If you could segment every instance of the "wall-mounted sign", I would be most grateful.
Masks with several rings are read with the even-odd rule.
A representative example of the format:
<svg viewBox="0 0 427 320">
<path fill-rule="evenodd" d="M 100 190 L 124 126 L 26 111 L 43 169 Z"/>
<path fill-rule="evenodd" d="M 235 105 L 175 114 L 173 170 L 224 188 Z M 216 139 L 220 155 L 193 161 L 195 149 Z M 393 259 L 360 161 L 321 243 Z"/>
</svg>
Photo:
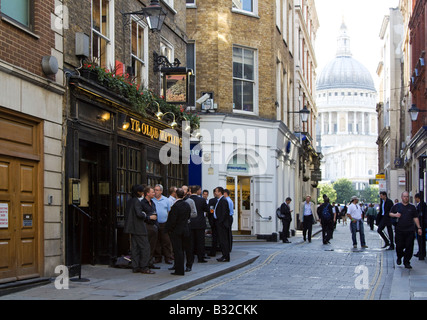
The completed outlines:
<svg viewBox="0 0 427 320">
<path fill-rule="evenodd" d="M 151 139 L 173 144 L 177 146 L 182 147 L 182 139 L 178 135 L 174 134 L 168 130 L 162 130 L 151 125 L 143 122 L 139 120 L 129 117 L 124 114 L 119 115 L 120 122 L 119 124 L 121 129 L 125 131 L 131 131 L 138 134 L 151 138 Z"/>
<path fill-rule="evenodd" d="M 0 203 L 0 228 L 8 228 L 8 204 L 6 203 Z"/>
<path fill-rule="evenodd" d="M 23 227 L 32 227 L 33 225 L 33 215 L 31 214 L 23 214 Z"/>
</svg>

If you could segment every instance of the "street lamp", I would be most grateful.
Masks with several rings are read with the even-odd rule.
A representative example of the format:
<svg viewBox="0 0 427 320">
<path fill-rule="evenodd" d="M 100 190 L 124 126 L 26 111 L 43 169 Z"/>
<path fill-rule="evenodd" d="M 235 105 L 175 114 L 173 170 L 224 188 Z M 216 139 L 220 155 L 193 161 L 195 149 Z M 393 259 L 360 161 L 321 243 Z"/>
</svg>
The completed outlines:
<svg viewBox="0 0 427 320">
<path fill-rule="evenodd" d="M 410 114 L 411 120 L 415 122 L 416 121 L 417 121 L 419 113 L 422 112 L 427 112 L 426 110 L 422 110 L 418 109 L 416 105 L 414 104 L 412 104 L 411 108 L 408 110 Z"/>
<path fill-rule="evenodd" d="M 303 123 L 307 123 L 308 121 L 309 116 L 311 112 L 308 109 L 306 105 L 305 105 L 302 110 L 298 111 L 287 111 L 290 113 L 298 113 L 300 114 L 301 120 Z"/>
<path fill-rule="evenodd" d="M 122 15 L 131 15 L 140 16 L 142 21 L 142 17 L 146 18 L 149 29 L 153 32 L 159 32 L 161 29 L 167 14 L 167 13 L 160 5 L 158 0 L 151 0 L 150 5 L 138 11 L 126 13 L 122 13 Z"/>
</svg>

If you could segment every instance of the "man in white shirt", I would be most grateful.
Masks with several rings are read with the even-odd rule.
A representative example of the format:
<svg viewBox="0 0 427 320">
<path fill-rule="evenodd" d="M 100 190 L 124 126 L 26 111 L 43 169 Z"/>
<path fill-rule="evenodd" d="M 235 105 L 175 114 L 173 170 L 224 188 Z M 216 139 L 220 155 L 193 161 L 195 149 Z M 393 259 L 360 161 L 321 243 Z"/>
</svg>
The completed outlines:
<svg viewBox="0 0 427 320">
<path fill-rule="evenodd" d="M 302 202 L 300 206 L 300 214 L 302 214 L 303 232 L 303 238 L 305 242 L 306 240 L 307 230 L 308 232 L 308 240 L 310 244 L 311 242 L 312 230 L 312 226 L 314 222 L 318 220 L 318 219 L 315 215 L 317 214 L 315 209 L 314 211 L 314 204 L 311 200 L 311 196 L 307 194 L 306 199 L 306 201 Z"/>
<path fill-rule="evenodd" d="M 361 206 L 358 204 L 359 200 L 355 195 L 351 199 L 351 203 L 348 208 L 347 214 L 351 220 L 350 227 L 350 229 L 352 233 L 353 247 L 357 249 L 357 245 L 356 232 L 360 232 L 360 239 L 362 248 L 368 248 L 365 241 L 364 228 L 363 222 L 362 211 Z"/>
</svg>

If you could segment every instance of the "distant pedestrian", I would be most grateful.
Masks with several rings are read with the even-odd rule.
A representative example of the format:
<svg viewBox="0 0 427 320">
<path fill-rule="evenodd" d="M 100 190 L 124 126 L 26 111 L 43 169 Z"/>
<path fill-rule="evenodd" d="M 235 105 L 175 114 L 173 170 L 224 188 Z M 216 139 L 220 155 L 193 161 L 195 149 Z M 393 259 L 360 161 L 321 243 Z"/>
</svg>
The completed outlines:
<svg viewBox="0 0 427 320">
<path fill-rule="evenodd" d="M 320 219 L 322 230 L 322 236 L 323 244 L 330 244 L 330 241 L 332 237 L 332 234 L 336 217 L 334 215 L 331 204 L 329 203 L 329 199 L 327 195 L 323 195 L 323 197 L 324 203 L 320 205 L 317 209 L 317 213 Z"/>
<path fill-rule="evenodd" d="M 172 275 L 185 275 L 184 266 L 184 252 L 189 252 L 190 241 L 189 222 L 191 211 L 190 205 L 187 202 L 182 200 L 185 194 L 183 188 L 178 188 L 176 192 L 177 199 L 171 209 L 164 229 L 169 233 L 174 253 L 174 271 Z"/>
<path fill-rule="evenodd" d="M 350 229 L 352 234 L 353 248 L 357 248 L 357 242 L 356 233 L 359 232 L 360 236 L 360 240 L 362 248 L 369 248 L 366 244 L 364 231 L 363 216 L 362 207 L 358 204 L 359 200 L 356 196 L 351 198 L 351 203 L 348 208 L 347 215 L 348 213 L 350 220 L 351 218 Z"/>
<path fill-rule="evenodd" d="M 134 185 L 132 188 L 131 199 L 128 200 L 126 206 L 124 228 L 124 233 L 130 234 L 131 240 L 131 249 L 132 271 L 135 273 L 140 272 L 146 274 L 154 274 L 155 272 L 149 269 L 150 249 L 150 244 L 148 240 L 148 232 L 145 223 L 146 219 L 156 220 L 156 216 L 149 216 L 149 218 L 145 212 L 143 212 L 141 203 L 139 199 L 143 196 L 143 187 L 139 185 Z"/>
<path fill-rule="evenodd" d="M 424 260 L 426 256 L 426 239 L 427 217 L 427 206 L 426 204 L 419 193 L 417 193 L 414 198 L 417 204 L 416 208 L 419 216 L 419 220 L 422 230 L 423 234 L 422 235 L 417 237 L 418 245 L 419 249 L 418 253 L 413 256 L 420 258 L 418 259 L 420 260 Z"/>
<path fill-rule="evenodd" d="M 291 243 L 288 238 L 289 236 L 289 232 L 290 224 L 292 220 L 292 216 L 291 215 L 292 211 L 289 206 L 292 200 L 289 196 L 281 206 L 280 209 L 280 218 L 282 222 L 283 228 L 282 235 L 282 239 L 283 243 Z"/>
<path fill-rule="evenodd" d="M 389 214 L 393 204 L 392 200 L 387 197 L 387 193 L 381 190 L 380 195 L 381 203 L 380 201 L 379 213 L 377 217 L 377 223 L 378 227 L 377 231 L 383 240 L 384 240 L 385 244 L 382 248 L 390 247 L 386 250 L 394 250 L 394 244 L 392 224 L 391 219 Z M 385 234 L 383 229 L 387 228 L 388 238 Z"/>
<path fill-rule="evenodd" d="M 308 242 L 311 243 L 312 231 L 312 227 L 314 222 L 318 220 L 314 206 L 314 204 L 311 200 L 311 196 L 307 194 L 306 199 L 306 200 L 301 203 L 300 208 L 300 214 L 302 214 L 303 232 L 303 238 L 305 242 L 307 238 L 307 231 L 308 233 Z"/>
<path fill-rule="evenodd" d="M 347 214 L 348 208 L 346 204 L 344 202 L 344 205 L 341 211 L 341 215 L 343 220 L 343 225 L 347 225 Z"/>
<path fill-rule="evenodd" d="M 370 227 L 370 230 L 373 231 L 374 229 L 374 224 L 376 219 L 377 213 L 376 209 L 375 208 L 373 203 L 371 203 L 368 208 L 367 213 L 366 211 L 367 221 Z"/>
<path fill-rule="evenodd" d="M 390 217 L 397 219 L 395 230 L 396 247 L 397 261 L 397 265 L 401 265 L 403 257 L 403 260 L 405 268 L 412 269 L 410 262 L 413 252 L 415 236 L 414 231 L 414 224 L 415 224 L 418 236 L 422 236 L 422 230 L 420 224 L 416 207 L 409 203 L 409 193 L 405 190 L 401 196 L 402 202 L 394 205 L 389 213 Z"/>
</svg>

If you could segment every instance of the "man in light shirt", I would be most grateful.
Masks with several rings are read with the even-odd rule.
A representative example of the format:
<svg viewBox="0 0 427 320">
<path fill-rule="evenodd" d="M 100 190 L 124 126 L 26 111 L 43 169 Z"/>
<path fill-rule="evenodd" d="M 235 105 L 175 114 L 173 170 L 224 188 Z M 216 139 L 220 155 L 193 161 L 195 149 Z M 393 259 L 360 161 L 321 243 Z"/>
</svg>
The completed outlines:
<svg viewBox="0 0 427 320">
<path fill-rule="evenodd" d="M 314 222 L 318 220 L 318 218 L 314 216 L 316 215 L 316 210 L 314 210 L 314 204 L 311 200 L 311 196 L 307 194 L 306 199 L 306 201 L 302 202 L 300 206 L 300 213 L 302 213 L 303 233 L 303 238 L 305 242 L 306 240 L 307 230 L 308 232 L 308 239 L 309 243 L 311 243 L 312 231 L 312 226 Z"/>
<path fill-rule="evenodd" d="M 359 199 L 355 196 L 351 198 L 351 203 L 348 208 L 347 214 L 351 220 L 350 227 L 350 229 L 352 233 L 353 247 L 357 249 L 357 245 L 356 232 L 360 232 L 360 239 L 362 248 L 368 248 L 365 241 L 364 228 L 363 222 L 362 211 L 361 207 L 358 203 Z"/>
<path fill-rule="evenodd" d="M 162 254 L 165 259 L 165 263 L 172 264 L 173 254 L 172 245 L 168 233 L 163 230 L 165 226 L 171 206 L 168 198 L 162 195 L 163 189 L 163 185 L 157 184 L 154 188 L 155 197 L 151 200 L 155 203 L 157 212 L 157 219 L 159 226 L 158 236 L 157 241 L 156 248 L 154 253 L 155 263 L 160 263 L 162 260 Z"/>
</svg>

